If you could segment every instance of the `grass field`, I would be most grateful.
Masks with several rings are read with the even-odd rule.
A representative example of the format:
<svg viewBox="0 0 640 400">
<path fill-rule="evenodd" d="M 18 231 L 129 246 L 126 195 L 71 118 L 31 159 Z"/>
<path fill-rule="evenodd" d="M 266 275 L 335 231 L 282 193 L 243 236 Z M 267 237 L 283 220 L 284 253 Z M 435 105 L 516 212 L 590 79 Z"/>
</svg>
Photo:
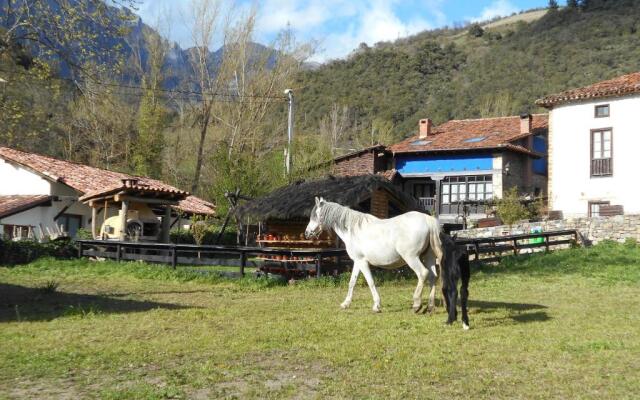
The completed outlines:
<svg viewBox="0 0 640 400">
<path fill-rule="evenodd" d="M 136 263 L 97 263 L 84 260 L 58 261 L 47 259 L 15 268 L 0 268 L 0 398 L 101 398 L 105 399 L 216 398 L 529 398 L 636 398 L 640 390 L 640 250 L 635 244 L 622 245 L 605 244 L 588 249 L 576 249 L 518 259 L 507 259 L 499 266 L 476 269 L 471 279 L 470 331 L 463 331 L 459 323 L 447 328 L 442 307 L 432 315 L 415 315 L 410 308 L 415 279 L 388 279 L 380 282 L 383 313 L 372 314 L 370 293 L 361 281 L 351 309 L 342 312 L 338 307 L 346 292 L 346 279 L 320 279 L 289 285 L 266 279 L 229 280 Z"/>
</svg>

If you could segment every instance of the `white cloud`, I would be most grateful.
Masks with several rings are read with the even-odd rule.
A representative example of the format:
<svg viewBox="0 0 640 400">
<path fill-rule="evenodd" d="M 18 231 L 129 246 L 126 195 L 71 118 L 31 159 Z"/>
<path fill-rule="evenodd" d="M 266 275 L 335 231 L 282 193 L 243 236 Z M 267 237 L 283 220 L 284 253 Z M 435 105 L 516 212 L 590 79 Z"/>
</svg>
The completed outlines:
<svg viewBox="0 0 640 400">
<path fill-rule="evenodd" d="M 469 18 L 471 21 L 476 22 L 486 21 L 496 17 L 503 16 L 507 16 L 509 15 L 520 10 L 515 6 L 508 0 L 495 0 L 495 1 L 485 8 L 484 8 L 479 16 L 473 18 Z"/>
<path fill-rule="evenodd" d="M 372 45 L 378 42 L 392 40 L 432 28 L 432 24 L 423 18 L 415 17 L 403 22 L 393 10 L 394 1 L 373 0 L 375 1 L 362 1 L 357 4 L 356 11 L 351 21 L 342 29 L 334 33 L 329 32 L 324 37 L 316 38 L 321 40 L 322 51 L 313 57 L 314 61 L 324 61 L 328 59 L 345 57 L 361 43 Z"/>
</svg>

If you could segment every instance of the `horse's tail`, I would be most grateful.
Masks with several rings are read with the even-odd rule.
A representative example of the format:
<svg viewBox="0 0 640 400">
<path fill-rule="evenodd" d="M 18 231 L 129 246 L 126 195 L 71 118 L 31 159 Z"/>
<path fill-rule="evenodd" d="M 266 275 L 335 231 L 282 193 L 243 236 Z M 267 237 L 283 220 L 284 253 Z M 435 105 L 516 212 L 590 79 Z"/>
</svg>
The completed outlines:
<svg viewBox="0 0 640 400">
<path fill-rule="evenodd" d="M 436 259 L 436 263 L 440 266 L 442 265 L 444 254 L 442 248 L 442 244 L 440 238 L 440 228 L 437 219 L 431 216 L 427 215 L 427 224 L 429 228 L 429 244 L 434 253 Z"/>
</svg>

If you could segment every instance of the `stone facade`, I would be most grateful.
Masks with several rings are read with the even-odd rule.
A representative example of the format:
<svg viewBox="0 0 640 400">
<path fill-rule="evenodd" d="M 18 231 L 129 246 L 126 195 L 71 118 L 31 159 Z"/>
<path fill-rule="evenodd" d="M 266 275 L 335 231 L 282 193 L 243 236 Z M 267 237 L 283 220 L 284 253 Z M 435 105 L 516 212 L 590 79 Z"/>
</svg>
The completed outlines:
<svg viewBox="0 0 640 400">
<path fill-rule="evenodd" d="M 476 238 L 500 236 L 510 234 L 519 234 L 530 233 L 533 228 L 542 228 L 543 231 L 552 231 L 572 229 L 577 229 L 583 238 L 595 244 L 603 240 L 611 240 L 623 242 L 627 239 L 634 239 L 640 242 L 640 215 L 620 215 L 609 217 L 595 217 L 589 218 L 585 217 L 535 222 L 524 222 L 515 224 L 511 227 L 504 225 L 495 227 L 470 229 L 452 232 L 458 234 L 459 237 L 465 237 Z"/>
</svg>

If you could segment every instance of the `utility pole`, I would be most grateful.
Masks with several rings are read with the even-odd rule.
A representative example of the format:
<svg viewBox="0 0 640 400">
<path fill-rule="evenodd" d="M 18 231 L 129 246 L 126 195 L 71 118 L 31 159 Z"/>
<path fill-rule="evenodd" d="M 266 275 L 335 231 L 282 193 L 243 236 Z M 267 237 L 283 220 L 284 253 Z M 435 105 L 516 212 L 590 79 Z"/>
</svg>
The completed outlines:
<svg viewBox="0 0 640 400">
<path fill-rule="evenodd" d="M 293 137 L 293 120 L 294 104 L 293 91 L 290 89 L 286 89 L 284 92 L 288 97 L 289 106 L 288 111 L 288 145 L 285 151 L 285 167 L 286 175 L 290 177 L 291 171 L 291 149 Z"/>
</svg>

